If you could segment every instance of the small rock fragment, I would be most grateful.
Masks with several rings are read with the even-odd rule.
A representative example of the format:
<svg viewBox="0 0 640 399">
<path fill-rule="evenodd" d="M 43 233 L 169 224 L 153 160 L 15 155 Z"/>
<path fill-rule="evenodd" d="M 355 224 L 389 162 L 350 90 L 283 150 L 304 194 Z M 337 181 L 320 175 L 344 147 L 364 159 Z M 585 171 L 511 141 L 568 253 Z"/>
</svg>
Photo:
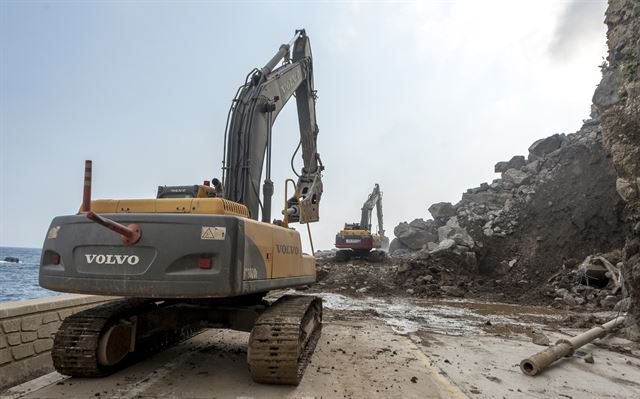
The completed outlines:
<svg viewBox="0 0 640 399">
<path fill-rule="evenodd" d="M 549 346 L 550 345 L 550 341 L 548 337 L 540 331 L 538 330 L 534 330 L 532 334 L 532 342 L 537 345 L 545 346 Z"/>
</svg>

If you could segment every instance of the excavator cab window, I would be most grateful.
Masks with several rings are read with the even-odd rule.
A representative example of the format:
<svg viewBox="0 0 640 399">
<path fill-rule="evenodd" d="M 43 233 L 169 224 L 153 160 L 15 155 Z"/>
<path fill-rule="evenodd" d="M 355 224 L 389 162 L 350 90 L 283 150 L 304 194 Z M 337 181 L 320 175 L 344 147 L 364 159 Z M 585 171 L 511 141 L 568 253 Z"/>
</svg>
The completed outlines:
<svg viewBox="0 0 640 399">
<path fill-rule="evenodd" d="M 158 186 L 157 198 L 160 199 L 193 198 L 196 198 L 198 193 L 199 185 L 194 185 L 190 186 Z"/>
<path fill-rule="evenodd" d="M 345 226 L 344 230 L 359 230 L 361 229 L 359 224 L 357 223 L 354 223 L 350 224 L 345 224 Z"/>
<path fill-rule="evenodd" d="M 169 198 L 173 199 L 180 198 L 194 198 L 193 195 L 188 194 L 184 193 L 165 193 L 161 198 L 169 199 Z"/>
<path fill-rule="evenodd" d="M 190 186 L 158 186 L 157 199 L 195 198 L 211 198 L 217 196 L 215 188 L 205 185 L 192 185 Z"/>
</svg>

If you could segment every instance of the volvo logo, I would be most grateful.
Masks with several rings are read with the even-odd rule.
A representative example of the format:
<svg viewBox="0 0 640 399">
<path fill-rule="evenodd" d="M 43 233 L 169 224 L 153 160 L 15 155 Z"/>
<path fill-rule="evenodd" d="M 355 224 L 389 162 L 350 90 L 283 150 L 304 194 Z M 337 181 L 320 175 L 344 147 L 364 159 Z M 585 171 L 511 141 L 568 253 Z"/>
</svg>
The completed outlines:
<svg viewBox="0 0 640 399">
<path fill-rule="evenodd" d="M 284 80 L 280 86 L 283 95 L 286 99 L 297 87 L 297 86 L 302 79 L 301 73 L 296 69 L 289 77 Z"/>
<path fill-rule="evenodd" d="M 282 254 L 291 255 L 297 255 L 301 252 L 297 246 L 290 245 L 276 244 L 276 248 L 278 253 Z"/>
<path fill-rule="evenodd" d="M 117 255 L 89 254 L 85 254 L 86 259 L 88 264 L 113 264 L 122 265 L 126 263 L 129 265 L 133 266 L 139 263 L 140 259 L 137 255 Z"/>
</svg>

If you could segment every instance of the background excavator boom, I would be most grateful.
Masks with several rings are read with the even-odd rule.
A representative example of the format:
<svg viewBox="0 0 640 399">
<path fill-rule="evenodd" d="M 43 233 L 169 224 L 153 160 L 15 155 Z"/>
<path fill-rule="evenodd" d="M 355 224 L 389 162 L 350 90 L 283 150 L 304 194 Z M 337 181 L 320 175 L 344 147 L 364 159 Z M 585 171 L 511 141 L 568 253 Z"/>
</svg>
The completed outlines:
<svg viewBox="0 0 640 399">
<path fill-rule="evenodd" d="M 371 221 L 372 211 L 375 206 L 376 209 L 377 216 L 378 222 L 378 226 L 377 231 L 380 236 L 384 236 L 383 220 L 382 201 L 382 192 L 380 191 L 379 184 L 375 184 L 374 188 L 372 192 L 367 199 L 363 205 L 362 209 L 362 213 L 360 225 L 361 228 L 371 231 Z"/>
</svg>

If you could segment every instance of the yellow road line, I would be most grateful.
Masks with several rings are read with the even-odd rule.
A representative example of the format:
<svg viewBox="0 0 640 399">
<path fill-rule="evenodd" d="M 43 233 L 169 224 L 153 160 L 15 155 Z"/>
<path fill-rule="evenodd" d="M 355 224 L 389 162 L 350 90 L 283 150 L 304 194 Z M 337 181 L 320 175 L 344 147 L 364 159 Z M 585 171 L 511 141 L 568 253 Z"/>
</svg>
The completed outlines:
<svg viewBox="0 0 640 399">
<path fill-rule="evenodd" d="M 432 365 L 429 359 L 418 347 L 413 341 L 405 337 L 409 347 L 420 361 L 428 368 L 437 384 L 442 388 L 454 399 L 468 399 L 468 396 L 463 393 L 457 386 L 453 385 L 451 381 L 443 376 L 440 369 Z"/>
</svg>

